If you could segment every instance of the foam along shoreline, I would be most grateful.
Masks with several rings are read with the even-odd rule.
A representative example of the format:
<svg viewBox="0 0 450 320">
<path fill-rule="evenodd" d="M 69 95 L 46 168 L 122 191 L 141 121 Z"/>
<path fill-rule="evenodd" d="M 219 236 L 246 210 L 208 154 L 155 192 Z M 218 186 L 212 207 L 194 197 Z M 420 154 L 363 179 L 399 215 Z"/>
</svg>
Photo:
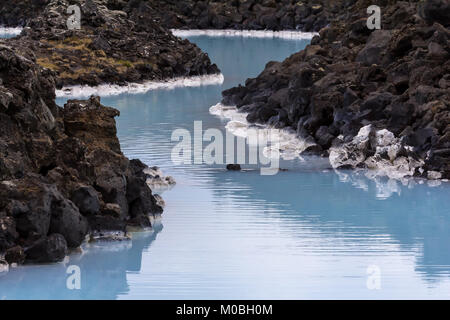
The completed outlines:
<svg viewBox="0 0 450 320">
<path fill-rule="evenodd" d="M 229 120 L 225 127 L 229 132 L 236 136 L 246 138 L 250 129 L 254 129 L 258 130 L 258 134 L 264 134 L 273 139 L 269 140 L 273 145 L 265 148 L 264 153 L 265 157 L 270 157 L 271 152 L 279 153 L 280 157 L 285 160 L 292 160 L 297 158 L 303 160 L 301 153 L 309 147 L 310 143 L 298 137 L 293 129 L 278 129 L 273 140 L 274 134 L 270 135 L 270 131 L 271 127 L 266 125 L 251 124 L 246 121 L 247 113 L 239 112 L 235 106 L 228 106 L 218 103 L 209 109 L 210 114 Z M 396 163 L 391 164 L 387 161 L 381 161 L 366 169 L 354 169 L 353 172 L 363 172 L 366 177 L 372 180 L 385 177 L 391 180 L 399 180 L 405 185 L 411 179 L 419 181 L 419 185 L 424 180 L 418 179 L 414 179 L 411 175 L 413 171 L 405 170 L 405 165 L 400 165 Z M 444 182 L 448 181 L 444 179 L 428 179 L 428 186 L 437 186 Z M 336 173 L 341 171 L 333 165 L 333 152 L 337 150 L 332 149 L 329 158 L 330 164 Z"/>
<path fill-rule="evenodd" d="M 309 40 L 319 34 L 312 32 L 306 32 L 291 30 L 280 31 L 262 30 L 240 30 L 226 29 L 220 30 L 208 29 L 204 30 L 198 29 L 183 30 L 179 29 L 171 29 L 171 32 L 176 36 L 184 38 L 187 37 L 201 36 L 218 37 L 226 37 L 269 38 L 294 39 L 303 40 L 301 39 Z"/>
<path fill-rule="evenodd" d="M 220 103 L 218 103 L 209 109 L 210 114 L 217 116 L 220 118 L 229 120 L 225 127 L 233 135 L 244 138 L 248 137 L 252 130 L 258 134 L 258 137 L 266 137 L 268 144 L 268 146 L 264 148 L 263 153 L 265 157 L 270 158 L 275 155 L 280 157 L 285 160 L 303 159 L 300 154 L 311 144 L 297 137 L 295 130 L 285 129 L 276 129 L 266 125 L 251 124 L 246 121 L 247 113 L 239 112 L 235 106 L 226 106 Z M 246 141 L 251 145 L 252 139 Z"/>
<path fill-rule="evenodd" d="M 23 28 L 19 27 L 4 27 L 0 26 L 0 36 L 11 35 L 17 36 L 18 35 L 22 32 Z"/>
<path fill-rule="evenodd" d="M 86 98 L 92 95 L 96 95 L 104 97 L 107 96 L 113 96 L 126 93 L 133 94 L 142 94 L 152 90 L 169 90 L 181 87 L 195 87 L 213 85 L 221 85 L 224 80 L 224 76 L 221 74 L 215 74 L 213 75 L 207 75 L 187 77 L 180 77 L 163 81 L 147 81 L 143 83 L 130 83 L 126 85 L 104 84 L 96 86 L 90 86 L 84 85 L 63 87 L 63 88 L 55 91 L 57 98 Z"/>
</svg>

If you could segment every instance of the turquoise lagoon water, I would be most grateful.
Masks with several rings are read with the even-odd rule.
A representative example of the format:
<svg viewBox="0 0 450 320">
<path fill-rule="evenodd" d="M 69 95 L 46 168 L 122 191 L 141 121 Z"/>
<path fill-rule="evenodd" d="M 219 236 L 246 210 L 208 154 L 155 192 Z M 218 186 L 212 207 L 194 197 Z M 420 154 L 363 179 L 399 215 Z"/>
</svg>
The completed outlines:
<svg viewBox="0 0 450 320">
<path fill-rule="evenodd" d="M 19 28 L 5 28 L 0 26 L 0 39 L 3 38 L 12 38 L 16 36 L 20 33 L 21 29 Z"/>
<path fill-rule="evenodd" d="M 153 91 L 143 94 L 103 97 L 103 103 L 119 108 L 118 133 L 123 151 L 129 158 L 139 158 L 150 165 L 157 165 L 178 181 L 176 187 L 162 194 L 167 204 L 161 220 L 155 223 L 153 231 L 134 233 L 132 241 L 96 243 L 84 246 L 83 254 L 75 253 L 64 263 L 14 268 L 0 277 L 0 299 L 310 299 L 339 299 L 450 298 L 450 187 L 448 183 L 436 185 L 421 181 L 402 182 L 380 178 L 373 179 L 348 171 L 334 172 L 323 159 L 313 158 L 282 162 L 282 167 L 290 170 L 273 176 L 261 176 L 257 170 L 242 172 L 228 172 L 221 165 L 174 165 L 169 155 L 176 142 L 171 141 L 172 131 L 177 128 L 193 129 L 193 121 L 203 120 L 203 129 L 217 128 L 223 131 L 226 122 L 209 114 L 208 108 L 221 100 L 221 91 L 257 75 L 269 60 L 281 60 L 304 47 L 308 42 L 297 40 L 209 37 L 200 36 L 189 38 L 209 54 L 222 70 L 225 78 L 223 85 Z M 79 265 L 81 273 L 81 290 L 69 290 L 66 285 L 68 265 Z"/>
</svg>

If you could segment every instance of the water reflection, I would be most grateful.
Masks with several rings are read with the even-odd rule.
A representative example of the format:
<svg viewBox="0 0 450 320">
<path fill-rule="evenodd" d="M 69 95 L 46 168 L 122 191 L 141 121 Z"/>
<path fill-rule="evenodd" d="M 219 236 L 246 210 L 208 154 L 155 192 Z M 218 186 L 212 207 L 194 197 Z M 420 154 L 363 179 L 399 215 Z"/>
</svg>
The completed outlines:
<svg viewBox="0 0 450 320">
<path fill-rule="evenodd" d="M 170 299 L 223 299 L 380 298 L 450 298 L 450 185 L 446 183 L 433 187 L 419 181 L 404 183 L 381 178 L 371 179 L 363 173 L 331 170 L 327 159 L 307 158 L 302 161 L 281 161 L 281 167 L 289 170 L 274 176 L 261 176 L 257 167 L 247 167 L 247 172 L 227 172 L 223 165 L 173 165 L 169 154 L 176 143 L 171 141 L 172 131 L 177 128 L 193 129 L 193 121 L 203 120 L 203 128 L 224 128 L 225 122 L 208 114 L 209 107 L 220 101 L 220 91 L 258 74 L 268 60 L 281 59 L 298 50 L 307 43 L 282 40 L 196 37 L 191 39 L 205 50 L 220 67 L 225 77 L 224 86 L 219 86 L 155 91 L 140 95 L 124 95 L 102 99 L 103 103 L 119 108 L 118 133 L 123 152 L 130 158 L 141 158 L 146 164 L 159 166 L 178 181 L 176 187 L 163 194 L 167 205 L 164 215 L 164 231 L 158 233 L 158 241 L 153 241 L 152 236 L 132 240 L 132 248 L 123 248 L 115 253 L 94 248 L 78 259 L 86 273 L 82 292 L 71 292 L 65 289 L 65 270 L 61 265 L 14 270 L 0 279 L 0 292 L 2 296 L 30 298 L 34 297 Z M 366 286 L 368 265 L 378 265 L 382 272 L 382 290 L 370 291 Z M 107 244 L 105 248 L 118 246 L 122 244 Z"/>
<path fill-rule="evenodd" d="M 257 203 L 261 212 L 269 212 L 273 215 L 275 211 L 279 219 L 286 222 L 286 232 L 302 239 L 305 228 L 324 233 L 316 236 L 330 238 L 329 246 L 319 249 L 333 251 L 337 254 L 352 252 L 355 244 L 359 243 L 356 250 L 358 254 L 372 252 L 373 244 L 385 251 L 383 244 L 395 243 L 399 246 L 395 251 L 411 253 L 416 257 L 416 269 L 426 280 L 433 280 L 437 277 L 450 275 L 450 186 L 447 182 L 432 188 L 425 183 L 421 184 L 414 180 L 400 182 L 386 178 L 370 178 L 361 172 L 343 171 L 335 172 L 331 170 L 320 172 L 302 167 L 279 173 L 275 184 L 273 177 L 260 176 L 258 171 L 241 173 L 218 173 L 214 175 L 214 199 L 218 210 L 225 199 L 233 199 L 236 210 L 248 206 L 248 202 Z M 345 241 L 341 246 L 337 246 L 332 239 Z M 310 226 L 298 229 L 297 221 Z M 364 247 L 360 239 L 369 240 Z M 314 251 L 314 245 L 308 248 Z M 386 239 L 379 238 L 388 235 Z"/>
<path fill-rule="evenodd" d="M 131 241 L 101 242 L 83 245 L 83 253 L 74 253 L 70 255 L 69 260 L 59 264 L 36 266 L 21 266 L 17 268 L 13 268 L 7 273 L 0 277 L 0 299 L 117 299 L 118 295 L 127 293 L 129 289 L 127 278 L 127 273 L 137 273 L 141 271 L 142 253 L 149 248 L 163 228 L 160 222 L 154 224 L 153 231 L 134 233 Z M 81 290 L 68 290 L 66 283 L 69 275 L 66 268 L 71 265 L 79 266 L 81 271 Z"/>
</svg>

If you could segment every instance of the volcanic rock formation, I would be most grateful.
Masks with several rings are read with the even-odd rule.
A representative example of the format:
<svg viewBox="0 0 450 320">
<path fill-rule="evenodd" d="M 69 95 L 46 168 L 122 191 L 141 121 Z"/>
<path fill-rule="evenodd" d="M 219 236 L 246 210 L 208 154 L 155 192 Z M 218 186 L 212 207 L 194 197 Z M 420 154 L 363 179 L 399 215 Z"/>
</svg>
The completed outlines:
<svg viewBox="0 0 450 320">
<path fill-rule="evenodd" d="M 245 85 L 224 91 L 222 104 L 236 105 L 240 111 L 248 113 L 247 120 L 251 123 L 263 123 L 279 128 L 294 128 L 299 137 L 309 142 L 308 152 L 314 152 L 328 156 L 332 150 L 332 163 L 335 168 L 346 167 L 377 168 L 381 162 L 392 165 L 392 170 L 399 167 L 410 175 L 432 178 L 450 178 L 450 2 L 443 0 L 409 1 L 371 1 L 359 0 L 340 15 L 336 16 L 330 26 L 321 30 L 306 49 L 293 55 L 282 62 L 269 62 L 263 72 L 256 78 L 247 80 Z M 372 4 L 378 4 L 381 8 L 381 30 L 370 30 L 366 24 L 368 15 L 365 9 Z M 380 132 L 388 135 L 393 143 L 379 145 L 376 138 Z M 358 144 L 358 134 L 367 133 L 367 144 Z M 365 126 L 364 132 L 359 131 Z"/>
<path fill-rule="evenodd" d="M 88 101 L 68 100 L 63 109 L 55 104 L 55 82 L 52 72 L 37 65 L 31 52 L 18 52 L 11 47 L 0 44 L 0 256 L 4 254 L 9 263 L 19 263 L 25 260 L 39 262 L 58 261 L 64 257 L 68 249 L 77 247 L 85 240 L 86 235 L 111 230 L 125 231 L 127 225 L 150 227 L 149 214 L 158 214 L 162 212 L 159 199 L 154 197 L 146 182 L 144 171 L 147 167 L 138 160 L 129 160 L 122 154 L 116 133 L 115 118 L 120 113 L 115 109 L 101 105 L 99 97 L 91 97 Z"/>
<path fill-rule="evenodd" d="M 107 1 L 97 0 L 51 0 L 41 10 L 39 15 L 28 20 L 24 29 L 19 37 L 5 41 L 18 48 L 31 48 L 41 66 L 56 72 L 56 84 L 58 88 L 71 85 L 96 85 L 107 83 L 124 85 L 128 82 L 142 82 L 146 80 L 162 80 L 178 77 L 184 77 L 219 73 L 217 66 L 211 63 L 207 54 L 202 52 L 196 45 L 176 37 L 169 31 L 155 22 L 145 10 L 146 6 L 142 6 L 128 14 L 123 11 L 107 9 Z M 70 16 L 67 11 L 70 5 L 77 5 L 81 11 L 81 29 L 69 29 L 67 23 Z"/>
</svg>

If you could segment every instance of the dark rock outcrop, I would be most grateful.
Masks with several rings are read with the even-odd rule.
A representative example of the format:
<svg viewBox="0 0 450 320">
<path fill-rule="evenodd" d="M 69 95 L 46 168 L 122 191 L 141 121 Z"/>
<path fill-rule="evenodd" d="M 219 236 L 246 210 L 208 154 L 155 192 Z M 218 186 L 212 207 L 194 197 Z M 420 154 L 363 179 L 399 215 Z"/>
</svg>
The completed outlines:
<svg viewBox="0 0 450 320">
<path fill-rule="evenodd" d="M 142 7 L 146 6 L 151 17 L 167 28 L 200 29 L 236 29 L 259 30 L 291 30 L 318 31 L 327 25 L 333 16 L 343 8 L 345 4 L 353 1 L 332 0 L 308 0 L 304 1 L 286 0 L 232 0 L 176 1 L 165 0 L 144 2 L 140 0 L 132 0 L 130 1 L 108 1 L 108 7 L 122 10 L 128 13 L 142 13 Z"/>
<path fill-rule="evenodd" d="M 98 97 L 92 97 L 88 100 L 69 100 L 62 109 L 55 104 L 55 83 L 52 72 L 38 66 L 32 53 L 0 44 L 0 255 L 4 254 L 8 262 L 20 263 L 25 259 L 32 262 L 51 262 L 61 260 L 66 254 L 68 249 L 78 247 L 89 233 L 110 229 L 124 231 L 127 224 L 136 225 L 135 221 L 148 221 L 148 215 L 161 213 L 162 209 L 143 177 L 147 166 L 141 162 L 136 166 L 137 161 L 130 161 L 122 154 L 116 132 L 115 118 L 120 113 L 115 109 L 103 106 Z"/>
<path fill-rule="evenodd" d="M 6 251 L 5 256 L 5 260 L 10 264 L 17 263 L 15 264 L 20 264 L 24 263 L 25 259 L 25 255 L 24 250 L 21 246 L 17 246 L 10 248 Z"/>
<path fill-rule="evenodd" d="M 413 169 L 413 175 L 429 178 L 450 178 L 450 75 L 450 39 L 448 1 L 432 0 L 403 2 L 391 1 L 370 1 L 358 0 L 328 26 L 321 30 L 306 49 L 293 55 L 282 62 L 270 62 L 257 78 L 247 80 L 245 85 L 224 91 L 223 105 L 235 105 L 241 110 L 248 113 L 247 120 L 251 122 L 267 123 L 279 127 L 290 127 L 297 130 L 299 137 L 315 144 L 317 153 L 328 155 L 330 150 L 342 148 L 340 153 L 334 153 L 334 160 L 344 159 L 348 154 L 353 161 L 336 162 L 337 167 L 354 166 L 374 167 L 373 161 L 381 161 L 385 159 L 394 166 L 407 167 L 406 173 Z M 386 130 L 394 137 L 392 145 L 379 146 L 376 142 L 362 148 L 354 142 L 361 128 L 371 124 L 371 135 Z M 382 29 L 373 31 L 366 28 L 367 7 L 372 4 L 380 4 L 382 16 Z M 418 160 L 423 161 L 422 165 L 416 166 Z M 387 152 L 391 149 L 391 157 Z"/>
<path fill-rule="evenodd" d="M 100 212 L 100 201 L 96 190 L 91 186 L 81 186 L 75 189 L 72 194 L 71 199 L 73 202 L 79 209 L 82 214 L 86 216 L 89 215 L 94 215 Z"/>
<path fill-rule="evenodd" d="M 420 16 L 426 20 L 427 22 L 431 22 L 435 21 L 445 26 L 450 26 L 450 2 L 447 0 L 435 0 L 433 1 L 422 1 L 419 5 L 419 12 Z"/>
<path fill-rule="evenodd" d="M 0 25 L 10 27 L 14 27 L 25 26 L 28 21 L 33 18 L 37 17 L 41 14 L 45 7 L 45 5 L 51 0 L 21 0 L 17 1 L 5 0 L 0 0 Z"/>
<path fill-rule="evenodd" d="M 26 256 L 28 261 L 36 263 L 43 262 L 57 262 L 63 260 L 67 253 L 67 243 L 65 239 L 62 235 L 58 234 L 51 234 L 51 235 L 40 238 L 29 246 L 25 251 Z"/>
<path fill-rule="evenodd" d="M 112 11 L 120 12 L 129 19 L 138 24 L 147 23 L 154 23 L 165 28 L 198 29 L 294 30 L 311 31 L 318 31 L 329 24 L 338 14 L 345 13 L 345 9 L 356 1 L 354 0 L 307 0 L 303 1 L 287 0 L 177 0 L 165 0 L 150 1 L 144 0 L 96 0 L 94 1 L 87 1 L 89 13 L 91 21 L 98 25 L 102 24 L 105 20 L 101 13 L 104 8 L 97 10 L 93 2 L 99 4 Z M 46 6 L 51 0 L 20 0 L 14 1 L 0 0 L 1 7 L 0 12 L 0 24 L 11 26 L 24 26 L 30 20 L 43 14 Z M 423 9 L 426 15 L 436 15 L 436 7 L 428 7 Z M 108 42 L 98 38 L 98 44 L 104 47 L 108 47 Z M 77 1 L 71 1 L 70 4 L 77 3 Z"/>
<path fill-rule="evenodd" d="M 18 48 L 28 48 L 32 49 L 40 65 L 56 73 L 56 86 L 59 88 L 70 85 L 98 85 L 104 83 L 111 83 L 123 85 L 129 82 L 142 82 L 146 80 L 163 80 L 175 77 L 193 76 L 219 73 L 217 66 L 211 63 L 208 55 L 187 40 L 180 39 L 152 19 L 147 9 L 148 3 L 140 1 L 139 10 L 128 13 L 118 10 L 107 9 L 107 1 L 97 0 L 49 0 L 37 17 L 31 16 L 20 36 L 4 41 Z M 67 21 L 71 15 L 67 13 L 68 5 L 77 5 L 81 11 L 81 29 L 68 30 Z"/>
</svg>

